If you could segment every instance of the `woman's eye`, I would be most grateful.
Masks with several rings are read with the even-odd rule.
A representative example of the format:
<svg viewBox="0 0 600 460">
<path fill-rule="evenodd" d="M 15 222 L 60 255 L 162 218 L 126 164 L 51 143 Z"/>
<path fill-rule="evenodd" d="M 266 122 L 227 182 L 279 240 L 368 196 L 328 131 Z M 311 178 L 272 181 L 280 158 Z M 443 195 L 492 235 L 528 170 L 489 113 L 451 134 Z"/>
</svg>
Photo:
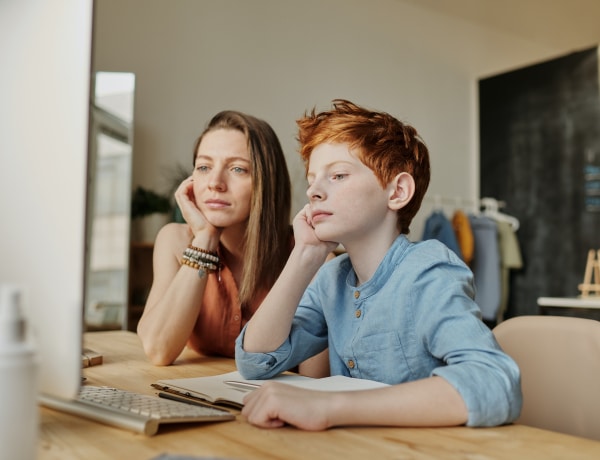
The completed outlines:
<svg viewBox="0 0 600 460">
<path fill-rule="evenodd" d="M 346 178 L 347 174 L 340 173 L 332 175 L 332 179 L 335 181 L 339 181 L 345 179 L 345 176 Z"/>
<path fill-rule="evenodd" d="M 197 165 L 195 169 L 200 172 L 205 172 L 209 170 L 209 167 L 206 165 Z"/>
<path fill-rule="evenodd" d="M 237 174 L 243 174 L 248 172 L 249 171 L 245 168 L 237 166 L 236 166 L 232 168 L 232 171 Z"/>
</svg>

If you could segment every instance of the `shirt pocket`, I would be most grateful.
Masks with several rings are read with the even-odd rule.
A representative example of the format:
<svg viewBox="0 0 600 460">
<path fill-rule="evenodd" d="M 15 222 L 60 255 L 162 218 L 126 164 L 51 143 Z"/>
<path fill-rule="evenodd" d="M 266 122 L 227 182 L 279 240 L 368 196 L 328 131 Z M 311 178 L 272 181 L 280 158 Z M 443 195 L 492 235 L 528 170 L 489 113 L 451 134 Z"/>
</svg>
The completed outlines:
<svg viewBox="0 0 600 460">
<path fill-rule="evenodd" d="M 409 362 L 406 357 L 405 349 L 397 331 L 384 331 L 364 336 L 356 337 L 352 345 L 353 356 L 360 378 L 366 378 L 390 384 L 393 384 L 412 380 L 413 378 Z"/>
</svg>

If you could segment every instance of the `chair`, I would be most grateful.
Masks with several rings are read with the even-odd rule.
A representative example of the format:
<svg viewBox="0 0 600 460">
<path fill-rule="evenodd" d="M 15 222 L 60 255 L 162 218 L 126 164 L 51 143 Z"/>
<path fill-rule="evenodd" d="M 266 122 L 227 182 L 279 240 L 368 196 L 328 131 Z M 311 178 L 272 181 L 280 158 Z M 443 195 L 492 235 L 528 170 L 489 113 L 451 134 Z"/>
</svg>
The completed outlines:
<svg viewBox="0 0 600 460">
<path fill-rule="evenodd" d="M 545 316 L 520 316 L 506 320 L 494 328 L 493 332 L 502 349 L 517 362 L 521 370 L 523 401 L 522 411 L 517 423 L 593 439 L 600 440 L 600 321 L 571 317 Z"/>
</svg>

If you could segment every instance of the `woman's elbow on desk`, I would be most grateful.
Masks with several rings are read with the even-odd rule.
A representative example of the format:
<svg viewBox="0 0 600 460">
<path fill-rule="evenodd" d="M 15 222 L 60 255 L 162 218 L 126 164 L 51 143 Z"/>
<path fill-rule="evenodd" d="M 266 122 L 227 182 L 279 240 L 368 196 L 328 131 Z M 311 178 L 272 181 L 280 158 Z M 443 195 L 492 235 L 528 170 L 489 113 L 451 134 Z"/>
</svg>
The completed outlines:
<svg viewBox="0 0 600 460">
<path fill-rule="evenodd" d="M 166 366 L 170 365 L 174 362 L 178 355 L 178 354 L 175 355 L 163 346 L 156 346 L 155 342 L 150 342 L 141 340 L 143 349 L 146 356 L 151 363 L 156 366 Z"/>
</svg>

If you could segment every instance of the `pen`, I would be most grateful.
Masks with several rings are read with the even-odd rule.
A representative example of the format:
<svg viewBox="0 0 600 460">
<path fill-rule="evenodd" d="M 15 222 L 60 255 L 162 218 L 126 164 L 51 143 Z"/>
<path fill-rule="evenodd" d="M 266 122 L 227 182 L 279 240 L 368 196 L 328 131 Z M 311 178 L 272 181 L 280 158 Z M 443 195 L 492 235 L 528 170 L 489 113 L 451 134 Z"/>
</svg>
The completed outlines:
<svg viewBox="0 0 600 460">
<path fill-rule="evenodd" d="M 193 405 L 205 407 L 214 408 L 215 406 L 209 403 L 195 400 L 187 399 L 187 398 L 163 392 L 159 392 L 158 395 L 161 398 L 167 399 L 188 404 Z"/>
<path fill-rule="evenodd" d="M 224 383 L 227 385 L 239 390 L 246 391 L 251 391 L 256 389 L 260 387 L 260 385 L 246 382 L 232 381 L 225 381 Z"/>
</svg>

